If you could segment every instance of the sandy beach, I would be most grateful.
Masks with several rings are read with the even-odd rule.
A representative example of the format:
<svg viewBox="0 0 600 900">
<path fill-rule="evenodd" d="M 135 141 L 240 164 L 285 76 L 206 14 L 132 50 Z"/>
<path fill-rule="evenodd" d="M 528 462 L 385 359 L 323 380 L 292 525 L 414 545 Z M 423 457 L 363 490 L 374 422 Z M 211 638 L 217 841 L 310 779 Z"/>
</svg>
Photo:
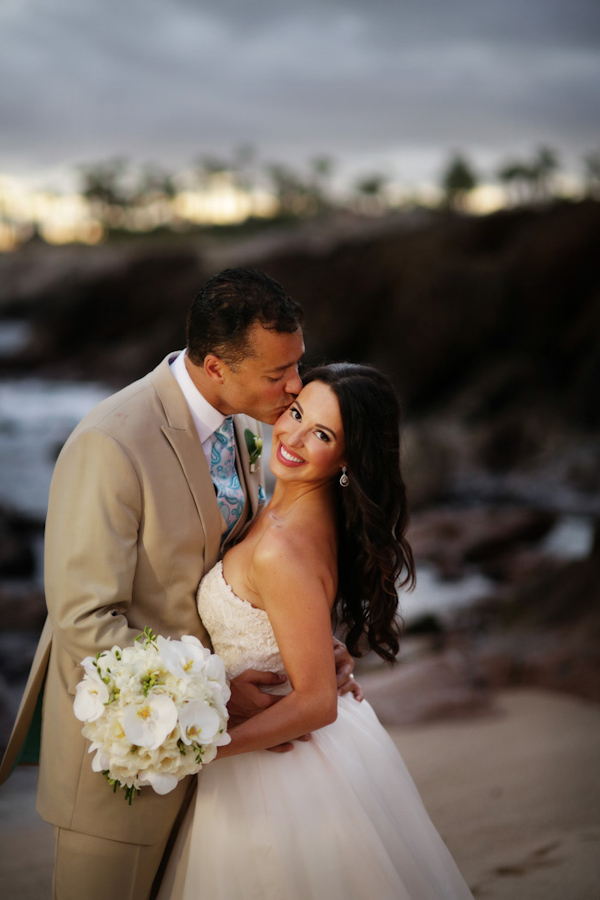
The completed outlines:
<svg viewBox="0 0 600 900">
<path fill-rule="evenodd" d="M 494 713 L 484 718 L 392 729 L 392 733 L 432 818 L 455 858 L 475 897 L 479 900 L 592 900 L 600 895 L 600 707 L 572 697 L 543 691 L 523 690 L 498 694 Z"/>
<path fill-rule="evenodd" d="M 428 811 L 454 856 L 477 900 L 592 900 L 600 894 L 600 707 L 570 696 L 537 690 L 500 692 L 492 712 L 465 719 L 389 728 L 418 786 Z M 0 879 L 4 896 L 13 900 L 50 900 L 53 842 L 51 827 L 40 820 L 34 809 L 37 769 L 19 769 L 0 791 Z"/>
</svg>

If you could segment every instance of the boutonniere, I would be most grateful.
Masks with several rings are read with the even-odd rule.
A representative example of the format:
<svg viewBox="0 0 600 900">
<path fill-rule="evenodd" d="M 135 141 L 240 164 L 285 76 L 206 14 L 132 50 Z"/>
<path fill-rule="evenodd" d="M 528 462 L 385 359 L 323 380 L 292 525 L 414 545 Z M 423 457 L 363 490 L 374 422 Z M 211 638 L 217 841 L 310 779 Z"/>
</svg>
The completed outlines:
<svg viewBox="0 0 600 900">
<path fill-rule="evenodd" d="M 262 452 L 263 443 L 263 439 L 257 435 L 253 433 L 250 429 L 246 429 L 244 433 L 247 448 L 249 453 L 250 465 L 250 472 L 253 473 L 256 471 L 256 464 Z"/>
</svg>

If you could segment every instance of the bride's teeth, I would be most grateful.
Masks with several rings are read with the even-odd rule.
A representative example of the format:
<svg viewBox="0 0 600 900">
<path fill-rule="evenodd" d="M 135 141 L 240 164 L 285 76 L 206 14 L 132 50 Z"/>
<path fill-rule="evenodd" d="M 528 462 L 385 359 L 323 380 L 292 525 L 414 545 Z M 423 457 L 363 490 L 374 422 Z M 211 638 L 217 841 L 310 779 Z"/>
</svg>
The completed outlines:
<svg viewBox="0 0 600 900">
<path fill-rule="evenodd" d="M 287 451 L 285 449 L 282 444 L 281 449 L 281 454 L 286 460 L 299 463 L 305 461 L 300 458 L 294 456 Z"/>
</svg>

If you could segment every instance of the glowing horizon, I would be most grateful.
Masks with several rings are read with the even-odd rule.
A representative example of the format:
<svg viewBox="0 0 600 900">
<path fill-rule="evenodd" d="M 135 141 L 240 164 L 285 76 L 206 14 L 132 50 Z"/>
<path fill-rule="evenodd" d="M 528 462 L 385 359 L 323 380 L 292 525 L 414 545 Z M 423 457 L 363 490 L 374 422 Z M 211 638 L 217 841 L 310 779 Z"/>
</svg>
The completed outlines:
<svg viewBox="0 0 600 900">
<path fill-rule="evenodd" d="M 56 245 L 74 243 L 96 245 L 105 239 L 107 231 L 98 212 L 98 203 L 75 190 L 63 193 L 32 187 L 27 179 L 0 173 L 0 252 L 9 252 L 18 248 L 37 232 L 47 243 Z M 237 185 L 229 173 L 223 172 L 212 176 L 204 187 L 180 189 L 171 197 L 161 196 L 148 199 L 147 203 L 131 207 L 115 205 L 109 208 L 112 214 L 111 227 L 121 227 L 133 232 L 145 233 L 163 225 L 175 230 L 190 225 L 222 225 L 239 224 L 252 217 L 269 219 L 277 215 L 280 205 L 278 198 L 266 189 L 245 189 Z M 439 206 L 443 198 L 442 188 L 427 182 L 411 190 L 391 182 L 384 186 L 375 214 L 415 204 L 432 207 Z M 463 209 L 472 215 L 485 215 L 514 205 L 506 186 L 484 181 L 465 194 Z M 583 185 L 574 177 L 564 176 L 557 181 L 561 196 L 577 199 L 583 196 Z M 365 206 L 360 211 L 365 214 L 374 213 Z"/>
</svg>

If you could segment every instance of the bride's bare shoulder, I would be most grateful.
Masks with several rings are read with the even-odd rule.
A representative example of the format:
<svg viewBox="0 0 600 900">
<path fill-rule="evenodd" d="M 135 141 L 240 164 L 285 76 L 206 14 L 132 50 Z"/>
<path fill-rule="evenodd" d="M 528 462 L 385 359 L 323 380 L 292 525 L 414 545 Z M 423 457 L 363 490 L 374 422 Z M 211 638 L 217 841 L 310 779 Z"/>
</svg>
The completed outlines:
<svg viewBox="0 0 600 900">
<path fill-rule="evenodd" d="M 260 553 L 261 558 L 275 559 L 282 553 L 286 555 L 293 553 L 302 557 L 316 553 L 323 555 L 327 547 L 335 543 L 335 529 L 331 520 L 317 516 L 312 516 L 309 512 L 298 510 L 282 519 L 274 518 L 257 543 L 256 551 Z"/>
<path fill-rule="evenodd" d="M 281 557 L 286 558 L 295 553 L 304 554 L 309 548 L 311 538 L 303 529 L 296 527 L 293 522 L 285 522 L 274 522 L 265 530 L 258 540 L 254 552 L 254 559 L 259 564 L 268 564 L 274 562 Z"/>
<path fill-rule="evenodd" d="M 337 580 L 337 568 L 335 538 L 331 528 L 322 523 L 307 522 L 300 517 L 275 524 L 264 532 L 258 541 L 254 550 L 252 563 L 255 573 L 259 578 L 267 576 L 278 578 L 285 577 L 288 584 L 292 581 L 304 584 L 308 581 L 316 580 L 327 584 L 328 594 Z"/>
</svg>

